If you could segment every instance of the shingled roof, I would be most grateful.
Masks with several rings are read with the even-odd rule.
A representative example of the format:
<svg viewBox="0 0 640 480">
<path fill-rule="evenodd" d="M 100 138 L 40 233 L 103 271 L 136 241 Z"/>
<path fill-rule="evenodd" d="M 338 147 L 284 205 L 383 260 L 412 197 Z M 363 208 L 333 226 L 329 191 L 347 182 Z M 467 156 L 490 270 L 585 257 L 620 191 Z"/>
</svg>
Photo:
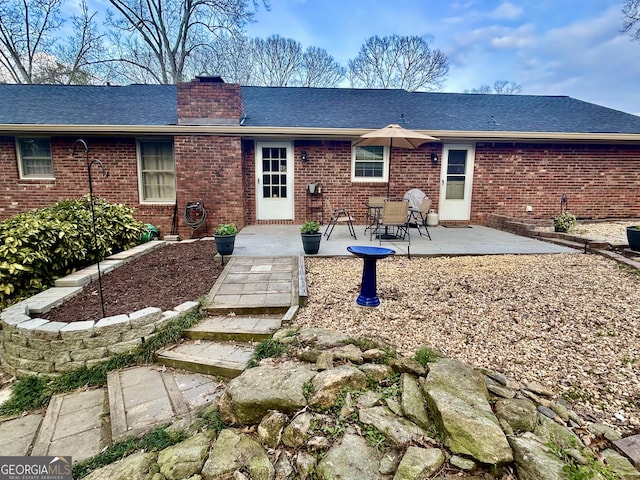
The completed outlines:
<svg viewBox="0 0 640 480">
<path fill-rule="evenodd" d="M 173 125 L 177 123 L 176 87 L 172 85 L 89 86 L 88 86 L 0 84 L 0 124 L 97 125 Z"/>
<path fill-rule="evenodd" d="M 281 87 L 242 87 L 244 107 L 243 127 L 317 128 L 322 129 L 350 128 L 375 129 L 394 122 L 415 130 L 484 132 L 482 131 L 640 134 L 640 117 L 565 96 L 546 96 L 409 92 L 402 90 L 338 89 Z M 177 124 L 177 88 L 171 85 L 81 86 L 1 84 L 0 89 L 0 125 L 78 125 L 169 126 Z"/>
<path fill-rule="evenodd" d="M 389 90 L 244 87 L 243 92 L 247 125 L 283 127 L 354 128 L 379 128 L 391 123 L 398 123 L 405 127 L 418 130 L 501 131 L 521 132 L 604 133 L 640 133 L 640 117 L 564 96 L 545 96 L 410 92 L 402 90 Z"/>
</svg>

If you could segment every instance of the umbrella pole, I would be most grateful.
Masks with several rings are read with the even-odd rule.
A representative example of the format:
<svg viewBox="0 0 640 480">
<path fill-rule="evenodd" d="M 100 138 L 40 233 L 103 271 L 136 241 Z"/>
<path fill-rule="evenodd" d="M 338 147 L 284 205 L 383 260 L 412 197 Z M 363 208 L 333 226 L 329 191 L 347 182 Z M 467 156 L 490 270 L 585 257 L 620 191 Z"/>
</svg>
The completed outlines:
<svg viewBox="0 0 640 480">
<path fill-rule="evenodd" d="M 389 156 L 388 179 L 387 192 L 387 200 L 390 200 L 390 191 L 391 171 L 391 167 L 393 139 L 391 137 L 390 141 Z"/>
</svg>

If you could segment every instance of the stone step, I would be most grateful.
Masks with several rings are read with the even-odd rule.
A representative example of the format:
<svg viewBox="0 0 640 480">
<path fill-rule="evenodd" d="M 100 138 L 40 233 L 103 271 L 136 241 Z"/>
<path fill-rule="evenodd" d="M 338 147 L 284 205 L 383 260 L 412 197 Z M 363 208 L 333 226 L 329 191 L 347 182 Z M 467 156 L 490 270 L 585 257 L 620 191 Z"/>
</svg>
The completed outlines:
<svg viewBox="0 0 640 480">
<path fill-rule="evenodd" d="M 252 342 L 261 341 L 270 338 L 274 332 L 280 328 L 282 324 L 282 315 L 263 315 L 259 317 L 243 316 L 211 316 L 204 319 L 195 326 L 184 331 L 184 336 L 191 339 L 198 339 L 220 341 L 229 341 Z"/>
<path fill-rule="evenodd" d="M 216 375 L 231 378 L 238 376 L 246 367 L 253 353 L 254 349 L 250 344 L 235 342 L 220 343 L 206 340 L 189 340 L 182 343 L 167 347 L 156 352 L 156 361 L 161 364 L 194 372 Z"/>
<path fill-rule="evenodd" d="M 48 406 L 44 419 L 35 439 L 31 456 L 62 456 L 71 455 L 74 463 L 96 455 L 109 444 L 110 436 L 108 429 L 104 421 L 106 410 L 106 393 L 104 388 L 61 394 L 53 396 Z"/>
<path fill-rule="evenodd" d="M 211 376 L 179 371 L 154 365 L 109 372 L 107 380 L 109 396 L 109 408 L 111 424 L 111 435 L 114 441 L 130 435 L 139 435 L 157 426 L 171 422 L 175 418 L 190 418 L 196 409 L 212 401 L 221 394 L 219 381 Z"/>
</svg>

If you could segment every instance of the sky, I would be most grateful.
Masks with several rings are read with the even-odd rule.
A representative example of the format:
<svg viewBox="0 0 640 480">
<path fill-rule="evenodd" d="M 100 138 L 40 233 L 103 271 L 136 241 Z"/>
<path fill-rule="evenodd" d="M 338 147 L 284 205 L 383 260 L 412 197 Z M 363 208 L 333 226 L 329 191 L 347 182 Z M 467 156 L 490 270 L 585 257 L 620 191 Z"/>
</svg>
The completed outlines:
<svg viewBox="0 0 640 480">
<path fill-rule="evenodd" d="M 640 114 L 640 42 L 633 42 L 628 35 L 621 33 L 622 17 L 622 0 L 538 0 L 534 1 L 460 0 L 272 0 L 269 11 L 260 6 L 253 23 L 246 27 L 248 36 L 265 38 L 274 34 L 299 41 L 304 48 L 311 46 L 323 48 L 344 66 L 357 55 L 362 44 L 371 36 L 417 35 L 426 39 L 432 48 L 442 50 L 449 60 L 449 73 L 442 92 L 461 92 L 503 80 L 514 81 L 522 86 L 522 93 L 536 95 L 564 95 L 634 114 Z"/>
</svg>

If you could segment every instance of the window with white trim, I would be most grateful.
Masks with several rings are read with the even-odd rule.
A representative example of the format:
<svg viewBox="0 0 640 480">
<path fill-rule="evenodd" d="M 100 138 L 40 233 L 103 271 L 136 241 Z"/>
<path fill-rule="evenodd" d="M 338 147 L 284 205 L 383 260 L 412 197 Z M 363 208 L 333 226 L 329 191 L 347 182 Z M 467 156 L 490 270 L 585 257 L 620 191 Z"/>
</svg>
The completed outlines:
<svg viewBox="0 0 640 480">
<path fill-rule="evenodd" d="M 176 195 L 175 178 L 175 163 L 173 151 L 173 139 L 139 139 L 137 143 L 139 172 L 140 200 L 143 203 L 171 203 L 175 202 Z"/>
<path fill-rule="evenodd" d="M 20 178 L 37 179 L 50 179 L 54 178 L 53 165 L 50 142 L 50 138 L 35 137 L 23 138 L 16 138 L 16 147 L 20 174 Z"/>
<path fill-rule="evenodd" d="M 352 149 L 352 170 L 351 180 L 354 182 L 386 182 L 388 178 L 388 148 L 381 146 L 354 146 Z"/>
</svg>

